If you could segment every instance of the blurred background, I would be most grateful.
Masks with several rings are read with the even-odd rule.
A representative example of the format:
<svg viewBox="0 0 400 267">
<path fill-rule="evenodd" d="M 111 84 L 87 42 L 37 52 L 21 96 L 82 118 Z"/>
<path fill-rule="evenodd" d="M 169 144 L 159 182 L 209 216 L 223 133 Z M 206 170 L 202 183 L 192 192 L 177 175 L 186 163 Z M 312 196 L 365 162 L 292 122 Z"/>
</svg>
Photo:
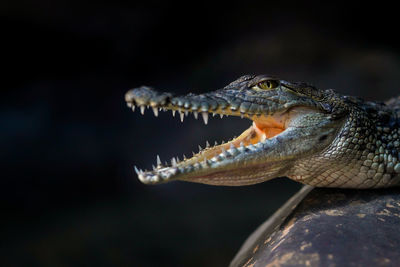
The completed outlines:
<svg viewBox="0 0 400 267">
<path fill-rule="evenodd" d="M 134 2 L 127 4 L 118 1 L 98 2 L 37 0 L 33 1 L 0 1 L 1 35 L 1 70 L 0 143 L 0 204 L 2 208 L 0 259 L 4 266 L 227 266 L 248 235 L 299 189 L 300 185 L 283 178 L 257 185 L 242 187 L 217 187 L 179 182 L 156 186 L 146 186 L 140 183 L 133 171 L 133 165 L 150 169 L 158 153 L 163 161 L 175 156 L 188 155 L 200 144 L 230 139 L 248 127 L 251 122 L 234 118 L 220 119 L 211 117 L 208 126 L 190 116 L 182 123 L 170 113 L 162 113 L 156 119 L 150 110 L 143 116 L 126 108 L 123 95 L 128 89 L 145 84 L 180 94 L 204 92 L 222 87 L 243 74 L 272 74 L 288 80 L 309 82 L 320 88 L 333 88 L 342 93 L 381 101 L 399 94 L 400 74 L 400 45 L 396 9 L 381 3 L 377 6 L 330 3 L 300 5 L 281 1 L 212 3 Z"/>
</svg>

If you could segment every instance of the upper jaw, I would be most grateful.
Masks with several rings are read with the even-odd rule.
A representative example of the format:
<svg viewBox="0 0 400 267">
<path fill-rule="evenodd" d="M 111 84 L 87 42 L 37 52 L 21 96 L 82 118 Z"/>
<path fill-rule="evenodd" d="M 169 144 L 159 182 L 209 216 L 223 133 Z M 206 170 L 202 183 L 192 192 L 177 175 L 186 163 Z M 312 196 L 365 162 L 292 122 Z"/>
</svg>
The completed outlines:
<svg viewBox="0 0 400 267">
<path fill-rule="evenodd" d="M 252 95 L 249 89 L 250 84 L 244 81 L 229 85 L 222 89 L 199 95 L 190 94 L 183 96 L 173 96 L 171 93 L 159 92 L 150 87 L 144 86 L 130 90 L 125 95 L 126 104 L 133 109 L 139 108 L 143 115 L 146 107 L 151 107 L 156 117 L 160 110 L 171 110 L 174 116 L 176 111 L 180 112 L 181 120 L 190 112 L 197 118 L 200 114 L 203 118 L 206 125 L 208 121 L 208 114 L 219 114 L 221 117 L 226 115 L 252 119 L 258 116 L 271 114 L 281 110 L 290 108 L 291 102 L 286 105 L 282 105 L 278 95 Z"/>
</svg>

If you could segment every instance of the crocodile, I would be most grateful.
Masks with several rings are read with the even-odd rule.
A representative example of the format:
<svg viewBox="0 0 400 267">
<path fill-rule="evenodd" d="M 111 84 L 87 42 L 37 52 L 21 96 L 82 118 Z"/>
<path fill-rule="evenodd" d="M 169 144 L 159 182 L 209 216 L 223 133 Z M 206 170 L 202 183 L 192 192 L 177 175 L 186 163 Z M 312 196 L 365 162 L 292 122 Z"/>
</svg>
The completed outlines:
<svg viewBox="0 0 400 267">
<path fill-rule="evenodd" d="M 244 75 L 221 89 L 198 95 L 190 93 L 183 96 L 175 96 L 171 93 L 158 91 L 150 87 L 144 86 L 129 90 L 125 95 L 126 104 L 133 110 L 138 109 L 143 114 L 146 108 L 151 108 L 157 117 L 160 111 L 172 111 L 173 116 L 177 111 L 182 121 L 191 112 L 197 120 L 200 114 L 206 125 L 210 114 L 222 116 L 238 116 L 251 120 L 251 126 L 239 136 L 225 143 L 211 145 L 207 142 L 206 147 L 191 157 L 181 159 L 173 157 L 170 163 L 162 164 L 158 155 L 156 166 L 151 170 L 142 170 L 134 167 L 139 179 L 146 184 L 157 184 L 177 180 L 195 182 L 214 185 L 235 186 L 255 184 L 279 177 L 287 177 L 300 183 L 316 187 L 359 188 L 376 188 L 400 185 L 400 95 L 384 103 L 369 101 L 356 97 L 343 95 L 331 89 L 318 89 L 314 86 L 303 82 L 291 82 L 267 75 Z"/>
</svg>

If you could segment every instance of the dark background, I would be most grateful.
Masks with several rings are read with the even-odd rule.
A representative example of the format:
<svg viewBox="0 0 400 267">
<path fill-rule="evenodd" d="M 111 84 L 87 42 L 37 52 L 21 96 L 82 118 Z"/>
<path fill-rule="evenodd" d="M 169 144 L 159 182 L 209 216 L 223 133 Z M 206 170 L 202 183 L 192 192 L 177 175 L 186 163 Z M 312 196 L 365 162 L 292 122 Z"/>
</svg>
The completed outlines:
<svg viewBox="0 0 400 267">
<path fill-rule="evenodd" d="M 0 195 L 2 216 L 0 260 L 6 266 L 227 266 L 246 237 L 301 187 L 285 178 L 247 187 L 218 187 L 177 182 L 158 186 L 146 186 L 140 183 L 133 172 L 133 164 L 149 169 L 159 154 L 163 160 L 196 150 L 198 144 L 230 139 L 248 127 L 249 121 L 232 118 L 223 119 L 211 118 L 207 126 L 189 116 L 184 123 L 164 112 L 156 119 L 149 110 L 143 117 L 138 112 L 132 113 L 124 104 L 124 93 L 130 88 L 144 84 L 181 94 L 191 91 L 197 93 L 220 88 L 243 74 L 270 74 L 294 81 L 307 81 L 321 88 L 334 88 L 339 92 L 382 101 L 399 93 L 400 69 L 399 27 L 397 9 L 383 3 L 343 5 L 332 3 L 297 5 L 287 2 L 186 3 L 154 2 L 124 4 L 116 1 L 87 3 L 83 1 L 40 1 L 0 2 L 1 36 L 1 62 L 0 155 L 1 176 Z"/>
</svg>

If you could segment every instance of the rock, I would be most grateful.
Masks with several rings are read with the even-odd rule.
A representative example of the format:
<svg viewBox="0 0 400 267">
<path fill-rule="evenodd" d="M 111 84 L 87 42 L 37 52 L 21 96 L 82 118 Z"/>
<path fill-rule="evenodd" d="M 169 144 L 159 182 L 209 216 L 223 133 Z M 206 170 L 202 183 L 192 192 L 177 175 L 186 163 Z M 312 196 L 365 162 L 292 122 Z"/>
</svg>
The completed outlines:
<svg viewBox="0 0 400 267">
<path fill-rule="evenodd" d="M 265 266 L 399 266 L 400 250 L 400 187 L 394 188 L 370 190 L 361 190 L 314 188 L 305 186 L 268 220 L 255 231 L 246 241 L 231 263 L 230 267 L 243 266 L 250 267 Z"/>
</svg>

